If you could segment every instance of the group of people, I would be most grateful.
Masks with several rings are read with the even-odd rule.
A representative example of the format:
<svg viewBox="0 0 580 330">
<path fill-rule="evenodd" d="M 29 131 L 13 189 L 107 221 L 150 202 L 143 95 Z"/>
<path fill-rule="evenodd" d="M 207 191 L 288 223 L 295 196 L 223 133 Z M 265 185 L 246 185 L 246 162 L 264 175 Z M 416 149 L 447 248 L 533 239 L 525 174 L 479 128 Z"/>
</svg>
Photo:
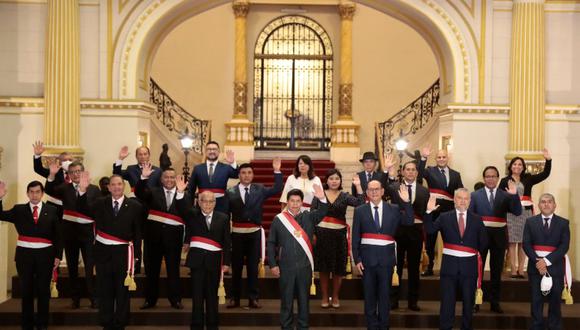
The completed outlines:
<svg viewBox="0 0 580 330">
<path fill-rule="evenodd" d="M 478 311 L 481 303 L 482 266 L 490 254 L 490 288 L 488 296 L 492 312 L 501 313 L 501 276 L 508 245 L 512 277 L 522 277 L 526 256 L 532 296 L 533 329 L 543 329 L 542 304 L 546 292 L 542 278 L 552 275 L 548 323 L 550 329 L 561 329 L 560 300 L 562 292 L 570 289 L 571 280 L 564 270 L 570 235 L 568 221 L 554 214 L 556 203 L 552 194 L 542 194 L 538 204 L 540 214 L 534 216 L 531 188 L 550 175 L 551 156 L 544 150 L 545 165 L 542 173 L 528 174 L 523 158 L 516 157 L 509 164 L 508 175 L 499 182 L 499 170 L 491 165 L 483 170 L 483 187 L 471 193 L 463 185 L 460 173 L 448 167 L 448 152 L 440 149 L 435 156 L 436 166 L 425 166 L 432 152 L 430 147 L 421 148 L 421 157 L 396 166 L 393 155 L 386 155 L 381 171 L 375 153 L 365 152 L 360 160 L 363 170 L 354 175 L 350 193 L 343 190 L 341 170 L 331 168 L 322 180 L 316 176 L 312 160 L 304 154 L 298 158 L 293 172 L 284 184 L 280 158 L 272 161 L 274 183 L 271 188 L 254 182 L 254 168 L 248 163 L 237 165 L 233 151 L 226 151 L 224 162 L 219 161 L 220 149 L 218 142 L 210 141 L 205 147 L 205 161 L 195 166 L 188 181 L 171 168 L 161 169 L 151 165 L 149 148 L 140 146 L 136 151 L 137 164 L 122 168 L 123 161 L 130 154 L 127 146 L 121 149 L 108 182 L 99 182 L 101 188 L 91 184 L 91 176 L 82 163 L 64 153 L 46 168 L 40 161 L 44 148 L 41 142 L 34 143 L 34 168 L 47 182 L 33 181 L 27 187 L 28 202 L 3 212 L 1 200 L 6 195 L 6 183 L 0 182 L 0 220 L 13 222 L 18 232 L 16 263 L 22 289 L 22 329 L 47 328 L 51 281 L 56 281 L 58 266 L 64 249 L 71 286 L 72 308 L 79 308 L 82 288 L 78 272 L 79 254 L 83 261 L 90 306 L 99 310 L 99 323 L 106 329 L 123 329 L 129 320 L 130 292 L 136 288 L 134 277 L 143 259 L 145 270 L 145 300 L 141 310 L 157 306 L 162 260 L 166 264 L 168 300 L 173 308 L 183 310 L 180 281 L 181 252 L 188 251 L 186 261 L 192 281 L 192 329 L 218 328 L 218 298 L 225 299 L 223 277 L 231 268 L 232 280 L 227 308 L 240 307 L 242 271 L 246 265 L 249 309 L 260 308 L 258 278 L 268 263 L 271 274 L 280 280 L 280 320 L 282 329 L 293 328 L 293 300 L 298 300 L 297 328 L 308 328 L 309 292 L 315 292 L 314 272 L 319 271 L 322 308 L 340 308 L 340 288 L 343 277 L 354 268 L 363 277 L 364 311 L 369 329 L 389 329 L 389 311 L 399 308 L 400 293 L 396 284 L 406 264 L 408 279 L 408 310 L 419 311 L 420 276 L 433 276 L 436 237 L 440 231 L 442 240 L 440 329 L 451 329 L 454 321 L 456 292 L 461 290 L 463 299 L 462 329 L 471 329 L 472 313 Z M 267 238 L 262 222 L 264 200 L 280 194 L 281 212 L 273 219 Z M 427 269 L 420 274 L 421 255 L 424 248 L 429 258 Z M 351 231 L 346 219 L 347 206 L 355 207 Z M 238 178 L 240 182 L 228 189 L 227 184 L 230 178 Z M 131 194 L 125 195 L 125 180 L 130 184 Z M 37 298 L 38 314 L 34 317 L 34 294 Z"/>
</svg>

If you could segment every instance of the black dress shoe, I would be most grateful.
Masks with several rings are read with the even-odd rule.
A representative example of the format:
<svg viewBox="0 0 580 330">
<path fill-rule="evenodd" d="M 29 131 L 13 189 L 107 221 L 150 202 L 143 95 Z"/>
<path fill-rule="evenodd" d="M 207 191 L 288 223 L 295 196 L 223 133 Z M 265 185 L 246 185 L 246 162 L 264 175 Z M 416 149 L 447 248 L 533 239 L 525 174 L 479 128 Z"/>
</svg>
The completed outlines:
<svg viewBox="0 0 580 330">
<path fill-rule="evenodd" d="M 240 306 L 240 304 L 239 300 L 231 299 L 230 300 L 227 306 L 225 307 L 229 309 L 233 308 L 236 308 Z"/>
<path fill-rule="evenodd" d="M 394 302 L 392 303 L 391 304 L 391 310 L 395 310 L 399 309 L 399 304 L 398 302 Z"/>
<path fill-rule="evenodd" d="M 408 306 L 408 309 L 414 311 L 419 311 L 421 310 L 419 306 L 416 304 L 412 304 Z"/>
<path fill-rule="evenodd" d="M 473 313 L 478 313 L 480 309 L 479 305 L 475 305 L 473 308 Z"/>
<path fill-rule="evenodd" d="M 140 308 L 141 310 L 150 309 L 155 307 L 155 304 L 153 304 L 147 301 L 145 301 L 143 305 Z"/>
<path fill-rule="evenodd" d="M 173 302 L 175 303 L 171 303 L 171 307 L 178 310 L 182 310 L 184 307 L 181 302 Z"/>
<path fill-rule="evenodd" d="M 432 269 L 428 269 L 426 270 L 420 274 L 422 275 L 420 276 L 426 277 L 430 276 L 434 276 L 434 273 Z"/>
<path fill-rule="evenodd" d="M 492 304 L 491 307 L 491 311 L 499 314 L 503 314 L 504 312 L 500 305 L 498 304 Z"/>
<path fill-rule="evenodd" d="M 251 309 L 258 309 L 262 308 L 262 307 L 257 299 L 250 299 L 248 306 Z"/>
<path fill-rule="evenodd" d="M 71 307 L 72 309 L 76 309 L 80 308 L 80 299 L 73 299 L 72 302 Z"/>
</svg>

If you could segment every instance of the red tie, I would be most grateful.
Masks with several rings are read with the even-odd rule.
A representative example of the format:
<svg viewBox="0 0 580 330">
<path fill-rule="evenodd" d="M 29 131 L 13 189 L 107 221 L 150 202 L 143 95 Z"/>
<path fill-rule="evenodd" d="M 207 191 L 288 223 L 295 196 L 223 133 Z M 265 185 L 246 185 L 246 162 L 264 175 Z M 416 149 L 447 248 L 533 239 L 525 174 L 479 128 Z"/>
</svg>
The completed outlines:
<svg viewBox="0 0 580 330">
<path fill-rule="evenodd" d="M 459 213 L 459 218 L 458 222 L 459 228 L 460 236 L 462 239 L 464 234 L 465 228 L 465 222 L 464 218 L 463 213 Z"/>
<path fill-rule="evenodd" d="M 35 226 L 38 222 L 38 206 L 34 206 L 33 209 L 33 213 L 32 215 L 34 220 Z"/>
</svg>

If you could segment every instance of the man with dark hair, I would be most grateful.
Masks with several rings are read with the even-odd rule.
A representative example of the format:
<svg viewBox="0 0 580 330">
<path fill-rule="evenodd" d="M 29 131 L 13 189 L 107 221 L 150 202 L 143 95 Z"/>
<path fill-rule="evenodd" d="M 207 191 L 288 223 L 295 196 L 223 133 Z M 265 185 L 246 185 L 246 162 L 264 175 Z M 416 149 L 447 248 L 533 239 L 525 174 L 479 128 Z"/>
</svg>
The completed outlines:
<svg viewBox="0 0 580 330">
<path fill-rule="evenodd" d="M 139 241 L 141 234 L 140 225 L 145 213 L 144 207 L 135 199 L 131 199 L 124 196 L 125 183 L 121 175 L 114 175 L 110 177 L 109 190 L 112 196 L 99 198 L 93 203 L 89 205 L 86 192 L 90 184 L 89 172 L 82 172 L 79 186 L 79 202 L 81 212 L 90 216 L 95 222 L 95 237 L 94 256 L 96 271 L 99 306 L 99 324 L 106 329 L 123 329 L 127 325 L 130 308 L 130 302 L 129 291 L 135 290 L 134 273 L 135 258 L 140 260 L 141 250 L 133 247 L 135 242 Z"/>
<path fill-rule="evenodd" d="M 135 154 L 138 164 L 130 165 L 124 170 L 122 170 L 122 162 L 129 154 L 129 150 L 127 146 L 123 146 L 120 151 L 118 159 L 113 166 L 113 174 L 120 175 L 123 179 L 128 181 L 132 190 L 132 195 L 133 195 L 135 186 L 139 181 L 141 177 L 143 166 L 150 164 L 150 149 L 145 146 L 138 147 L 135 152 Z M 152 165 L 153 172 L 150 176 L 148 183 L 152 187 L 160 187 L 161 185 L 160 181 L 161 171 L 158 167 Z"/>
<path fill-rule="evenodd" d="M 22 316 L 21 323 L 22 329 L 28 330 L 37 329 L 47 329 L 49 316 L 49 301 L 51 292 L 51 279 L 57 268 L 62 257 L 62 248 L 59 225 L 60 221 L 57 209 L 52 206 L 41 202 L 44 192 L 43 184 L 38 181 L 34 181 L 28 184 L 27 189 L 28 203 L 15 205 L 12 209 L 7 211 L 3 211 L 2 199 L 7 193 L 6 184 L 0 181 L 0 221 L 12 222 L 17 230 L 18 236 L 15 259 L 22 296 L 21 305 Z M 34 300 L 36 294 L 37 300 L 37 316 L 34 315 Z"/>
<path fill-rule="evenodd" d="M 175 205 L 176 189 L 176 172 L 171 167 L 163 171 L 161 177 L 162 188 L 150 187 L 148 180 L 153 171 L 150 163 L 143 166 L 141 180 L 136 184 L 135 194 L 148 208 L 148 217 L 144 227 L 144 260 L 147 279 L 145 289 L 145 301 L 140 309 L 147 309 L 155 306 L 158 298 L 161 265 L 164 258 L 167 272 L 168 298 L 172 307 L 176 309 L 184 309 L 181 300 L 180 270 L 181 252 L 183 242 L 185 222 L 179 213 Z M 184 203 L 191 203 L 191 198 L 186 195 Z"/>
<path fill-rule="evenodd" d="M 85 277 L 85 281 L 89 297 L 91 301 L 91 308 L 97 308 L 94 273 L 93 251 L 94 241 L 94 220 L 86 214 L 82 213 L 79 208 L 79 187 L 81 174 L 84 170 L 83 164 L 77 161 L 69 165 L 67 173 L 72 181 L 69 183 L 63 182 L 59 184 L 55 177 L 61 170 L 59 165 L 55 163 L 50 165 L 46 185 L 46 193 L 63 201 L 63 220 L 62 224 L 64 247 L 71 288 L 72 308 L 76 309 L 80 307 L 81 289 L 81 281 L 78 276 L 79 252 L 81 253 L 84 265 Z M 94 185 L 87 186 L 87 199 L 89 203 L 94 203 L 100 195 L 99 189 Z"/>
<path fill-rule="evenodd" d="M 55 159 L 51 162 L 56 162 L 61 166 L 55 177 L 55 184 L 59 184 L 65 182 L 70 184 L 70 178 L 67 173 L 69 165 L 74 161 L 72 155 L 67 152 L 63 152 Z M 33 145 L 34 155 L 33 159 L 34 171 L 45 179 L 49 176 L 50 172 L 48 168 L 45 168 L 42 162 L 42 154 L 44 153 L 45 149 L 44 145 L 42 141 L 36 141 Z M 62 211 L 62 201 L 46 192 L 47 202 L 57 207 L 60 214 Z"/>
<path fill-rule="evenodd" d="M 100 191 L 101 191 L 101 195 L 102 197 L 109 196 L 110 194 L 108 187 L 110 180 L 111 179 L 107 176 L 105 176 L 98 180 L 100 181 L 98 182 Z"/>
<path fill-rule="evenodd" d="M 295 296 L 298 303 L 298 314 L 297 329 L 307 329 L 309 325 L 309 301 L 308 290 L 310 286 L 310 293 L 314 295 L 315 291 L 313 273 L 314 266 L 312 242 L 315 226 L 322 221 L 328 209 L 324 192 L 321 186 L 314 184 L 314 196 L 321 202 L 318 210 L 305 211 L 301 212 L 304 193 L 298 189 L 292 189 L 287 194 L 287 209 L 276 216 L 271 225 L 267 242 L 268 259 L 271 271 L 274 276 L 280 278 L 280 320 L 282 329 L 293 329 L 293 302 Z M 280 255 L 276 258 L 276 249 L 280 250 Z"/>
<path fill-rule="evenodd" d="M 188 185 L 188 190 L 191 196 L 195 196 L 196 190 L 198 194 L 205 191 L 210 191 L 214 193 L 216 198 L 216 210 L 224 213 L 228 212 L 227 198 L 224 198 L 227 186 L 227 183 L 230 178 L 238 178 L 238 169 L 235 160 L 235 156 L 233 151 L 227 149 L 225 160 L 227 164 L 218 161 L 220 153 L 220 148 L 218 143 L 214 141 L 209 141 L 205 147 L 205 154 L 206 162 L 194 166 Z"/>
<path fill-rule="evenodd" d="M 490 252 L 490 277 L 491 283 L 489 296 L 491 305 L 491 311 L 502 314 L 503 310 L 499 304 L 501 295 L 501 275 L 503 268 L 506 246 L 507 248 L 506 216 L 508 212 L 518 216 L 523 212 L 515 183 L 511 180 L 508 184 L 508 188 L 504 191 L 497 188 L 499 180 L 499 172 L 495 166 L 487 166 L 483 172 L 483 176 L 485 187 L 473 192 L 471 196 L 469 211 L 477 214 L 482 217 L 489 239 L 489 248 L 482 252 L 483 265 L 485 264 L 488 251 Z M 479 305 L 475 305 L 475 311 L 479 311 Z"/>
<path fill-rule="evenodd" d="M 249 308 L 261 308 L 258 299 L 258 266 L 259 262 L 262 271 L 265 260 L 265 237 L 264 230 L 261 226 L 264 202 L 269 198 L 280 193 L 283 187 L 283 175 L 280 170 L 281 166 L 281 158 L 275 158 L 272 164 L 274 175 L 274 186 L 268 189 L 262 185 L 253 183 L 254 173 L 252 166 L 248 163 L 242 164 L 239 168 L 239 174 L 240 182 L 226 191 L 232 222 L 232 289 L 230 293 L 231 299 L 227 307 L 232 308 L 240 306 L 241 281 L 244 259 L 246 262 Z"/>
</svg>

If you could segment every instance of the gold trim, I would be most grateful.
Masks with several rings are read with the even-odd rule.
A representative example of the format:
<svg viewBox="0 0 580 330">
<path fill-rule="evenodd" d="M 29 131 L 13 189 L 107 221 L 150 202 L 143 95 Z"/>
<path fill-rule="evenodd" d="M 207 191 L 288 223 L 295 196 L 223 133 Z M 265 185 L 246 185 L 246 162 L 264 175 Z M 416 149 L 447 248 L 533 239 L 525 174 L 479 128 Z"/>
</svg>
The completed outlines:
<svg viewBox="0 0 580 330">
<path fill-rule="evenodd" d="M 114 51 L 112 41 L 112 29 L 113 31 L 112 22 L 112 0 L 107 0 L 107 68 L 108 72 L 107 83 L 107 97 L 110 98 L 112 97 L 113 72 L 113 61 Z"/>
<path fill-rule="evenodd" d="M 354 14 L 356 10 L 356 4 L 351 2 L 347 2 L 345 3 L 340 3 L 338 7 L 341 20 L 348 20 L 352 21 L 353 19 Z"/>
<path fill-rule="evenodd" d="M 249 11 L 250 5 L 248 1 L 246 0 L 234 0 L 232 4 L 232 7 L 234 12 L 235 18 L 246 18 L 247 15 Z"/>
</svg>

